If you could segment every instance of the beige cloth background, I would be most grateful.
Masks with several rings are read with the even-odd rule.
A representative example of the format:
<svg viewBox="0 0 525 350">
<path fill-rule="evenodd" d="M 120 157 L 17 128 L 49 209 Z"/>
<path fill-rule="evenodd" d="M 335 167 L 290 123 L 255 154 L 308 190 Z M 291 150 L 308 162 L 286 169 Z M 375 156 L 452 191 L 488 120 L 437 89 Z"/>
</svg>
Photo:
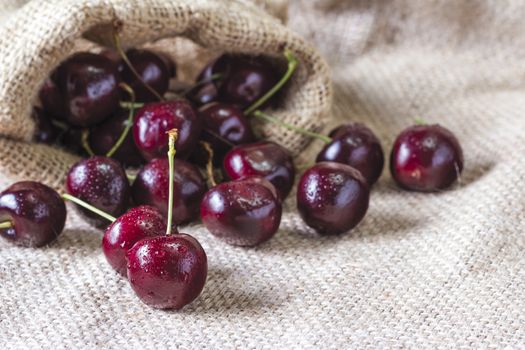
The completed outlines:
<svg viewBox="0 0 525 350">
<path fill-rule="evenodd" d="M 460 186 L 439 194 L 406 193 L 395 188 L 387 169 L 373 191 L 369 213 L 357 229 L 340 237 L 314 237 L 291 209 L 285 214 L 280 233 L 271 241 L 255 249 L 235 248 L 217 241 L 198 226 L 185 228 L 201 241 L 209 256 L 209 280 L 200 298 L 180 312 L 155 311 L 138 302 L 126 282 L 112 271 L 99 250 L 100 235 L 71 215 L 65 234 L 49 248 L 37 250 L 22 249 L 0 242 L 0 342 L 7 348 L 226 348 L 516 348 L 525 346 L 525 259 L 524 255 L 525 181 L 525 3 L 521 1 L 482 1 L 428 0 L 368 1 L 290 0 L 289 25 L 319 47 L 332 66 L 335 85 L 334 124 L 346 120 L 364 121 L 380 135 L 387 153 L 396 134 L 419 116 L 430 122 L 438 122 L 455 132 L 464 147 L 466 166 Z"/>
</svg>

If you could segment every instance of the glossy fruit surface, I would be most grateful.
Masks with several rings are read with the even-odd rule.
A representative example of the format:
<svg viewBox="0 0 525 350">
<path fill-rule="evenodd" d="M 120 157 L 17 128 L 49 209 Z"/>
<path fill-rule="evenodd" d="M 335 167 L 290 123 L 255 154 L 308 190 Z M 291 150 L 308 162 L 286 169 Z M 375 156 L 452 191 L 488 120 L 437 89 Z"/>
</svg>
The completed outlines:
<svg viewBox="0 0 525 350">
<path fill-rule="evenodd" d="M 63 120 L 65 115 L 63 100 L 62 95 L 56 83 L 56 71 L 51 74 L 51 76 L 45 80 L 40 89 L 39 94 L 39 98 L 42 105 L 42 108 L 46 114 L 56 119 Z"/>
<path fill-rule="evenodd" d="M 237 145 L 249 143 L 255 140 L 249 121 L 240 109 L 232 105 L 221 103 L 212 103 L 204 106 L 199 109 L 198 114 L 203 123 L 205 132 L 203 136 L 205 141 L 210 143 L 216 155 L 222 159 L 225 153 L 230 149 L 232 145 Z"/>
<path fill-rule="evenodd" d="M 161 96 L 165 94 L 169 86 L 170 72 L 170 68 L 164 58 L 151 51 L 147 50 L 130 49 L 126 53 L 126 55 L 143 82 L 147 84 Z M 137 102 L 150 102 L 158 100 L 157 96 L 152 93 L 136 76 L 126 63 L 121 63 L 122 79 L 134 90 Z"/>
<path fill-rule="evenodd" d="M 36 106 L 33 110 L 32 117 L 35 122 L 35 129 L 33 137 L 34 141 L 41 143 L 52 144 L 55 142 L 60 132 L 52 123 L 50 117 L 41 109 Z"/>
<path fill-rule="evenodd" d="M 24 181 L 13 184 L 0 194 L 0 222 L 10 221 L 14 226 L 0 229 L 0 235 L 18 245 L 29 247 L 39 247 L 50 243 L 56 239 L 62 232 L 64 228 L 66 217 L 66 208 L 63 200 L 57 192 L 49 187 L 40 183 L 31 181 Z"/>
<path fill-rule="evenodd" d="M 112 216 L 117 217 L 124 213 L 130 202 L 130 192 L 129 183 L 125 171 L 119 162 L 113 159 L 101 156 L 95 156 L 90 158 L 79 161 L 71 167 L 68 173 L 66 181 L 66 191 L 73 196 L 78 198 L 107 213 Z M 96 214 L 78 206 L 79 211 L 97 227 L 106 227 L 109 223 L 106 219 L 102 218 Z"/>
<path fill-rule="evenodd" d="M 58 67 L 57 72 L 57 85 L 61 93 L 66 121 L 70 124 L 74 126 L 88 127 L 97 124 L 113 114 L 118 108 L 120 95 L 118 85 L 120 77 L 116 65 L 108 58 L 104 56 L 85 52 L 81 52 L 73 55 Z"/>
<path fill-rule="evenodd" d="M 157 158 L 165 157 L 167 150 L 168 140 L 167 131 L 174 129 L 178 129 L 178 137 L 175 145 L 177 152 L 176 156 L 180 158 L 185 158 L 197 145 L 202 127 L 201 123 L 194 109 L 187 101 L 181 100 L 175 100 L 171 101 L 161 102 L 147 104 L 136 112 L 133 128 L 133 136 L 138 149 L 146 160 Z"/>
<path fill-rule="evenodd" d="M 390 162 L 390 167 L 392 176 L 398 185 L 405 189 L 425 192 L 442 190 L 448 187 L 458 179 L 463 169 L 463 153 L 457 138 L 447 129 L 438 125 L 416 125 L 406 129 L 397 137 L 392 150 Z"/>
<path fill-rule="evenodd" d="M 331 161 L 349 165 L 360 171 L 370 185 L 374 184 L 381 174 L 384 164 L 384 154 L 380 142 L 370 129 L 364 125 L 359 123 L 353 123 L 341 126 L 333 130 L 329 135 L 334 139 L 322 149 L 316 158 L 316 162 Z"/>
<path fill-rule="evenodd" d="M 277 190 L 282 200 L 290 193 L 293 184 L 295 175 L 295 170 L 292 158 L 286 149 L 276 143 L 264 141 L 254 143 L 237 146 L 229 151 L 224 158 L 223 167 L 226 176 L 233 180 L 255 176 L 262 176 L 271 182 Z"/>
<path fill-rule="evenodd" d="M 118 140 L 126 127 L 129 112 L 126 110 L 120 110 L 117 114 L 109 118 L 102 123 L 92 128 L 89 133 L 89 144 L 94 153 L 98 155 L 106 155 L 111 150 Z M 117 160 L 126 166 L 136 167 L 144 163 L 144 160 L 141 155 L 135 144 L 131 130 L 117 150 L 111 157 Z"/>
<path fill-rule="evenodd" d="M 248 178 L 219 184 L 208 191 L 202 201 L 201 206 L 201 218 L 206 228 L 215 236 L 232 245 L 245 246 L 254 246 L 266 241 L 275 235 L 281 222 L 282 209 L 280 201 L 270 187 L 274 186 L 269 183 L 262 184 L 268 180 L 261 178 Z"/>
<path fill-rule="evenodd" d="M 273 87 L 277 83 L 278 79 L 273 68 L 269 65 L 267 61 L 261 57 L 241 56 L 232 56 L 228 61 L 229 67 L 227 74 L 221 84 L 219 92 L 219 100 L 225 102 L 238 105 L 242 108 L 246 108 L 255 102 Z"/>
<path fill-rule="evenodd" d="M 165 309 L 179 309 L 195 300 L 203 289 L 207 276 L 207 257 L 202 247 L 196 239 L 186 234 L 172 234 L 167 236 L 162 236 L 140 240 L 127 252 L 127 271 L 128 279 L 132 288 L 140 299 L 146 304 L 154 308 Z"/>
<path fill-rule="evenodd" d="M 136 242 L 147 237 L 154 237 L 164 235 L 166 230 L 166 222 L 163 215 L 156 208 L 149 206 L 140 206 L 131 209 L 121 216 L 116 219 L 106 230 L 102 240 L 102 248 L 105 256 L 108 262 L 116 271 L 125 276 L 127 275 L 126 264 L 126 252 L 131 249 Z"/>
<path fill-rule="evenodd" d="M 199 208 L 200 203 L 206 191 L 206 183 L 199 170 L 192 164 L 182 160 L 175 159 L 174 164 L 174 199 L 173 222 L 176 224 L 186 223 L 194 220 L 198 218 Z M 156 207 L 166 217 L 168 213 L 169 181 L 169 163 L 167 158 L 159 158 L 153 160 L 144 166 L 137 175 L 132 187 L 132 192 L 135 203 L 149 205 Z"/>
<path fill-rule="evenodd" d="M 337 234 L 345 232 L 355 227 L 363 218 L 367 211 L 369 202 L 369 189 L 366 181 L 359 171 L 347 165 L 333 162 L 321 162 L 308 169 L 302 176 L 299 182 L 297 192 L 297 207 L 300 214 L 307 225 L 313 228 L 320 234 Z"/>
</svg>

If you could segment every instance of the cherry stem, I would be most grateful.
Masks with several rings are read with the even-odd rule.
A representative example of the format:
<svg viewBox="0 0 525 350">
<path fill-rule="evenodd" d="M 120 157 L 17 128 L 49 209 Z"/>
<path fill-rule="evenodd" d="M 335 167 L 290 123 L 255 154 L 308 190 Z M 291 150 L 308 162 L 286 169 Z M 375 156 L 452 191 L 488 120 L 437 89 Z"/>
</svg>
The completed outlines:
<svg viewBox="0 0 525 350">
<path fill-rule="evenodd" d="M 130 109 L 134 108 L 134 109 L 138 108 L 142 108 L 145 104 L 145 103 L 136 102 L 120 101 L 120 107 L 126 109 Z"/>
<path fill-rule="evenodd" d="M 81 142 L 82 146 L 89 156 L 93 156 L 95 155 L 89 144 L 89 131 L 88 129 L 84 129 L 81 133 Z"/>
<path fill-rule="evenodd" d="M 70 201 L 76 204 L 97 214 L 111 222 L 115 222 L 116 218 L 93 206 L 88 203 L 85 202 L 80 199 L 73 196 L 69 194 L 66 193 L 62 195 L 63 199 Z"/>
<path fill-rule="evenodd" d="M 284 55 L 288 62 L 288 67 L 286 72 L 277 84 L 273 86 L 270 90 L 243 112 L 247 115 L 250 115 L 266 102 L 281 89 L 292 76 L 298 64 L 298 62 L 295 56 L 290 50 L 286 49 Z"/>
<path fill-rule="evenodd" d="M 10 228 L 14 226 L 12 222 L 10 221 L 6 221 L 4 222 L 0 222 L 0 229 L 5 229 Z"/>
<path fill-rule="evenodd" d="M 174 189 L 174 159 L 176 152 L 175 147 L 175 143 L 177 139 L 178 135 L 178 129 L 172 129 L 167 132 L 169 137 L 168 146 L 168 150 L 169 174 L 169 186 L 168 209 L 167 226 L 166 235 L 170 235 L 172 226 L 173 205 Z"/>
<path fill-rule="evenodd" d="M 135 181 L 135 180 L 137 176 L 138 175 L 126 173 L 126 178 L 127 176 L 128 181 L 132 182 Z"/>
<path fill-rule="evenodd" d="M 67 131 L 69 128 L 67 124 L 62 122 L 55 119 L 51 119 L 51 124 L 60 129 L 63 131 Z"/>
<path fill-rule="evenodd" d="M 416 118 L 415 119 L 415 124 L 418 125 L 425 125 L 427 124 L 425 120 L 423 118 L 419 117 L 418 117 Z"/>
<path fill-rule="evenodd" d="M 268 122 L 280 125 L 285 128 L 310 137 L 316 138 L 326 143 L 330 143 L 332 140 L 330 137 L 317 133 L 309 131 L 299 127 L 284 122 L 279 119 L 269 115 L 259 110 L 254 112 L 253 116 L 264 120 Z"/>
<path fill-rule="evenodd" d="M 128 135 L 130 130 L 133 123 L 134 112 L 135 106 L 134 107 L 135 98 L 135 94 L 132 88 L 128 85 L 124 83 L 121 83 L 120 86 L 130 95 L 131 99 L 131 104 L 129 110 L 129 115 L 124 129 L 120 136 L 116 142 L 113 146 L 106 154 L 107 157 L 112 157 L 120 147 Z"/>
<path fill-rule="evenodd" d="M 126 53 L 122 48 L 119 35 L 118 34 L 118 28 L 114 28 L 113 33 L 113 37 L 114 45 L 117 51 L 121 57 L 128 67 L 143 86 L 147 88 L 151 93 L 157 97 L 159 101 L 164 101 L 163 97 L 154 89 L 142 79 L 140 75 L 136 70 L 129 60 Z"/>
<path fill-rule="evenodd" d="M 214 176 L 213 167 L 213 160 L 214 154 L 213 150 L 211 146 L 208 142 L 203 141 L 199 141 L 205 150 L 208 154 L 208 160 L 206 166 L 206 171 L 211 187 L 216 187 L 217 183 Z"/>
<path fill-rule="evenodd" d="M 197 82 L 193 85 L 182 91 L 181 95 L 184 96 L 185 96 L 194 89 L 205 84 L 218 80 L 222 78 L 222 74 L 218 73 L 216 73 L 205 79 L 203 79 Z"/>
</svg>

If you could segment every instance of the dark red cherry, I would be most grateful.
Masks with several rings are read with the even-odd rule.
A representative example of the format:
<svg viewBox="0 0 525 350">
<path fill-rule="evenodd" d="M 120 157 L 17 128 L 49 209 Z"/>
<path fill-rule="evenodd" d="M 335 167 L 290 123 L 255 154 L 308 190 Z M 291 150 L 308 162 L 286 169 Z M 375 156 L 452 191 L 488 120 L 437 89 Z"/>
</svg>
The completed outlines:
<svg viewBox="0 0 525 350">
<path fill-rule="evenodd" d="M 461 146 L 455 136 L 447 129 L 439 125 L 416 125 L 406 129 L 397 137 L 392 150 L 390 162 L 390 167 L 392 176 L 399 186 L 408 190 L 423 191 L 437 191 L 447 188 L 458 179 L 463 169 L 463 154 Z"/>
<path fill-rule="evenodd" d="M 38 182 L 26 181 L 13 184 L 0 194 L 0 223 L 11 222 L 11 227 L 0 228 L 0 235 L 18 245 L 29 247 L 37 247 L 45 245 L 55 240 L 62 232 L 65 224 L 66 216 L 66 208 L 63 200 L 57 192 L 49 187 Z"/>
<path fill-rule="evenodd" d="M 82 145 L 82 135 L 83 129 L 79 128 L 70 128 L 64 132 L 59 138 L 59 144 L 63 146 L 67 150 L 75 154 L 82 155 L 87 155 Z"/>
<path fill-rule="evenodd" d="M 321 162 L 308 169 L 302 176 L 299 182 L 297 192 L 297 207 L 300 214 L 307 225 L 313 228 L 320 234 L 337 234 L 345 232 L 355 227 L 363 218 L 367 211 L 369 202 L 369 188 L 364 178 L 359 171 L 347 165 L 333 162 Z"/>
<path fill-rule="evenodd" d="M 198 114 L 202 121 L 205 131 L 203 136 L 204 140 L 210 143 L 213 148 L 215 154 L 218 158 L 223 159 L 224 155 L 231 147 L 231 145 L 238 145 L 253 142 L 255 138 L 252 131 L 250 123 L 241 110 L 235 106 L 223 103 L 216 102 L 205 105 L 199 109 Z"/>
<path fill-rule="evenodd" d="M 196 85 L 185 95 L 194 105 L 198 107 L 218 100 L 219 90 L 222 81 L 224 80 L 228 73 L 230 68 L 231 55 L 223 55 L 218 58 L 208 63 L 196 79 Z M 217 78 L 218 74 L 222 77 Z"/>
<path fill-rule="evenodd" d="M 62 95 L 56 83 L 57 75 L 55 70 L 48 79 L 46 79 L 41 87 L 39 92 L 39 96 L 42 106 L 42 107 L 46 114 L 56 119 L 63 120 L 65 117 L 65 113 L 63 99 Z"/>
<path fill-rule="evenodd" d="M 149 160 L 160 157 L 165 157 L 167 150 L 168 139 L 167 132 L 171 129 L 178 129 L 178 136 L 176 143 L 177 157 L 184 158 L 196 147 L 200 134 L 202 126 L 193 107 L 187 101 L 181 100 L 175 100 L 171 101 L 161 102 L 147 104 L 136 113 L 133 128 L 134 139 L 138 149 L 146 160 Z"/>
<path fill-rule="evenodd" d="M 384 156 L 382 147 L 379 140 L 369 128 L 362 124 L 358 123 L 351 123 L 339 127 L 333 130 L 329 135 L 334 139 L 322 149 L 316 158 L 316 162 L 331 161 L 349 165 L 360 171 L 370 185 L 374 184 L 381 174 L 384 164 Z"/>
<path fill-rule="evenodd" d="M 260 57 L 236 56 L 231 59 L 230 68 L 220 87 L 219 94 L 219 99 L 224 102 L 238 105 L 242 108 L 247 107 L 255 102 L 273 87 L 278 81 L 278 77 L 274 69 L 265 60 Z"/>
<path fill-rule="evenodd" d="M 175 159 L 174 164 L 174 199 L 173 222 L 176 224 L 186 223 L 198 218 L 199 208 L 200 203 L 206 191 L 206 183 L 198 169 L 192 164 L 182 160 Z M 137 175 L 132 187 L 132 194 L 135 203 L 150 205 L 158 208 L 164 216 L 168 216 L 169 178 L 169 163 L 167 158 L 159 158 L 153 160 L 144 166 Z"/>
<path fill-rule="evenodd" d="M 282 210 L 280 201 L 275 195 L 275 191 L 270 188 L 274 186 L 262 178 L 248 178 L 219 184 L 208 191 L 201 202 L 201 218 L 204 225 L 212 234 L 230 244 L 241 246 L 253 246 L 269 240 L 277 231 L 280 225 Z"/>
<path fill-rule="evenodd" d="M 33 138 L 36 142 L 49 144 L 53 144 L 56 140 L 60 132 L 52 123 L 48 115 L 46 115 L 44 111 L 38 107 L 34 107 L 33 110 L 32 117 L 35 122 L 35 129 L 34 133 Z"/>
<path fill-rule="evenodd" d="M 267 179 L 276 187 L 281 199 L 284 199 L 290 192 L 293 185 L 295 174 L 295 170 L 292 158 L 286 149 L 279 145 L 272 142 L 263 141 L 255 143 L 242 145 L 235 147 L 226 154 L 223 164 L 224 172 L 229 178 L 233 180 L 255 176 L 261 176 Z"/>
<path fill-rule="evenodd" d="M 121 164 L 117 161 L 113 159 L 101 156 L 96 156 L 79 161 L 71 167 L 68 173 L 66 181 L 66 192 L 84 201 L 112 216 L 117 217 L 124 213 L 130 201 L 130 192 L 129 183 L 125 172 Z M 98 227 L 106 227 L 109 222 L 96 214 L 78 206 L 79 211 L 91 222 Z"/>
<path fill-rule="evenodd" d="M 172 234 L 170 235 L 144 239 L 137 242 L 126 254 L 128 279 L 132 288 L 140 299 L 146 304 L 154 308 L 165 309 L 179 309 L 195 300 L 202 291 L 206 281 L 208 268 L 206 254 L 197 240 L 188 234 Z"/>
<path fill-rule="evenodd" d="M 165 60 L 154 52 L 147 50 L 130 49 L 126 53 L 127 57 L 142 80 L 145 83 L 155 90 L 160 96 L 164 95 L 168 89 L 169 85 L 170 73 L 169 68 Z M 139 81 L 127 64 L 121 62 L 122 68 L 122 79 L 134 90 L 137 101 L 144 102 L 150 102 L 158 100 L 157 96 L 152 93 L 141 81 Z"/>
<path fill-rule="evenodd" d="M 126 127 L 129 115 L 129 111 L 125 110 L 121 110 L 102 123 L 92 128 L 89 134 L 89 144 L 94 153 L 100 155 L 105 155 L 110 151 L 117 142 Z M 130 130 L 122 143 L 111 157 L 121 162 L 123 165 L 135 167 L 144 163 L 144 161 L 134 142 L 132 131 Z"/>
<path fill-rule="evenodd" d="M 126 264 L 126 254 L 128 250 L 132 248 L 135 243 L 144 238 L 164 235 L 166 230 L 166 222 L 163 215 L 156 208 L 149 206 L 140 206 L 131 209 L 121 216 L 116 219 L 106 230 L 102 240 L 102 248 L 108 262 L 116 271 L 125 276 L 127 275 Z"/>
<path fill-rule="evenodd" d="M 110 59 L 104 56 L 85 52 L 81 52 L 72 56 L 59 66 L 57 70 L 57 85 L 61 93 L 64 105 L 64 109 L 66 121 L 74 126 L 88 127 L 97 124 L 113 114 L 117 109 L 119 105 L 119 90 L 118 85 L 120 77 L 116 65 Z"/>
</svg>

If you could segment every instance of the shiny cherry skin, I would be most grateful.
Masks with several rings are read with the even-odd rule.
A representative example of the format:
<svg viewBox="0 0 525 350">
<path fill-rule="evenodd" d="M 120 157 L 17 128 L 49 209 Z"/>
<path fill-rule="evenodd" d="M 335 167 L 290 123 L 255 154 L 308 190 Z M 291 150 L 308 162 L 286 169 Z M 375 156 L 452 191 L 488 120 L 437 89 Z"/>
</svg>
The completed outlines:
<svg viewBox="0 0 525 350">
<path fill-rule="evenodd" d="M 176 141 L 175 147 L 177 151 L 176 156 L 179 158 L 186 158 L 196 146 L 198 142 L 202 127 L 201 123 L 196 112 L 190 104 L 184 100 L 174 100 L 172 101 L 150 103 L 138 110 L 135 116 L 133 128 L 133 134 L 136 145 L 143 157 L 147 160 L 161 157 L 165 157 L 168 147 L 168 138 L 167 131 L 176 128 L 178 131 L 178 137 Z"/>
<path fill-rule="evenodd" d="M 206 183 L 197 167 L 190 163 L 183 160 L 175 159 L 174 164 L 174 199 L 173 222 L 176 224 L 186 223 L 198 219 L 199 205 L 206 191 Z M 132 192 L 134 203 L 149 205 L 156 207 L 164 216 L 168 216 L 169 178 L 169 163 L 167 158 L 157 158 L 148 163 L 141 169 L 132 185 Z"/>
<path fill-rule="evenodd" d="M 199 109 L 198 114 L 202 121 L 205 131 L 203 135 L 204 140 L 210 143 L 213 148 L 215 154 L 221 159 L 223 158 L 225 153 L 231 148 L 231 145 L 237 145 L 249 143 L 255 141 L 254 135 L 249 121 L 241 110 L 235 106 L 223 103 L 216 102 L 205 105 Z"/>
<path fill-rule="evenodd" d="M 124 213 L 130 201 L 130 189 L 128 180 L 125 172 L 121 164 L 117 161 L 113 159 L 101 156 L 96 156 L 79 161 L 71 167 L 67 175 L 66 184 L 66 192 L 88 203 L 112 216 L 117 217 Z M 78 207 L 79 210 L 88 221 L 99 227 L 106 227 L 108 224 L 107 220 L 88 210 Z"/>
<path fill-rule="evenodd" d="M 219 88 L 222 82 L 227 75 L 230 69 L 230 63 L 232 56 L 230 55 L 222 55 L 207 64 L 196 79 L 196 85 L 187 93 L 187 97 L 195 106 L 199 107 L 218 100 L 219 94 Z M 212 79 L 214 75 L 218 75 L 221 74 L 221 78 L 217 79 Z"/>
<path fill-rule="evenodd" d="M 390 166 L 392 177 L 399 186 L 408 190 L 428 192 L 442 190 L 448 187 L 458 179 L 463 169 L 463 154 L 462 149 L 457 139 L 451 131 L 439 125 L 416 125 L 406 129 L 397 137 L 392 150 L 390 162 Z"/>
<path fill-rule="evenodd" d="M 136 71 L 140 76 L 143 82 L 147 84 L 157 92 L 161 97 L 165 94 L 169 87 L 170 71 L 165 59 L 151 51 L 147 50 L 130 49 L 126 53 L 129 60 Z M 121 63 L 122 77 L 123 81 L 129 85 L 134 90 L 137 102 L 150 102 L 158 100 L 156 96 L 144 86 L 142 82 L 138 80 L 136 76 L 126 63 Z"/>
<path fill-rule="evenodd" d="M 321 162 L 308 169 L 302 176 L 299 182 L 297 192 L 297 207 L 300 214 L 307 225 L 313 228 L 322 235 L 339 234 L 354 228 L 363 218 L 367 211 L 369 203 L 369 188 L 365 179 L 359 171 L 347 165 L 333 162 Z"/>
<path fill-rule="evenodd" d="M 90 129 L 89 136 L 89 144 L 94 153 L 98 155 L 104 155 L 112 149 L 120 137 L 126 126 L 129 115 L 128 110 L 121 110 L 102 123 Z M 145 162 L 136 146 L 134 141 L 131 129 L 122 143 L 112 157 L 120 162 L 125 166 L 137 167 Z"/>
<path fill-rule="evenodd" d="M 132 248 L 135 243 L 144 238 L 160 236 L 164 235 L 166 230 L 166 222 L 164 217 L 156 208 L 149 206 L 140 206 L 131 209 L 121 216 L 116 219 L 106 230 L 102 240 L 102 249 L 109 264 L 119 273 L 124 276 L 127 276 L 126 261 L 126 254 L 128 250 Z"/>
<path fill-rule="evenodd" d="M 331 161 L 349 165 L 360 171 L 370 185 L 374 184 L 381 175 L 384 165 L 384 153 L 380 142 L 373 132 L 369 128 L 362 124 L 358 123 L 352 123 L 338 127 L 329 134 L 332 135 L 333 141 L 326 145 L 317 155 L 316 162 Z"/>
<path fill-rule="evenodd" d="M 275 195 L 275 190 L 271 189 L 272 185 L 266 179 L 253 177 L 219 184 L 208 191 L 202 201 L 201 206 L 201 219 L 206 228 L 215 236 L 229 244 L 240 246 L 255 246 L 272 238 L 279 228 L 282 212 L 281 202 Z"/>
<path fill-rule="evenodd" d="M 41 143 L 49 144 L 53 144 L 57 139 L 60 132 L 52 123 L 48 115 L 41 109 L 35 106 L 33 109 L 32 117 L 35 122 L 35 130 L 33 136 L 34 141 Z"/>
<path fill-rule="evenodd" d="M 28 247 L 39 247 L 50 243 L 56 239 L 63 231 L 66 219 L 66 208 L 63 200 L 57 192 L 49 187 L 40 183 L 31 181 L 24 181 L 13 184 L 0 194 L 0 222 L 10 221 L 13 225 L 9 228 L 0 229 L 0 235 L 12 242 L 18 245 Z"/>
<path fill-rule="evenodd" d="M 60 91 L 63 102 L 66 121 L 73 126 L 88 127 L 97 124 L 113 114 L 118 108 L 120 95 L 118 86 L 120 77 L 116 65 L 108 58 L 104 56 L 85 52 L 75 54 L 68 59 L 57 68 L 57 85 Z"/>
<path fill-rule="evenodd" d="M 62 95 L 56 83 L 57 75 L 55 70 L 44 82 L 41 87 L 39 93 L 39 98 L 43 109 L 46 114 L 51 116 L 56 119 L 63 120 L 65 115 L 63 100 Z"/>
<path fill-rule="evenodd" d="M 271 182 L 276 188 L 282 201 L 290 192 L 294 183 L 295 173 L 295 169 L 292 157 L 285 148 L 273 142 L 263 141 L 254 143 L 236 146 L 228 152 L 224 158 L 223 165 L 223 169 L 226 176 L 233 180 L 255 176 L 262 176 Z"/>
<path fill-rule="evenodd" d="M 199 242 L 191 236 L 186 234 L 173 234 L 144 239 L 137 242 L 126 254 L 127 262 L 127 274 L 131 287 L 142 301 L 151 307 L 161 309 L 179 309 L 195 300 L 203 290 L 206 281 L 208 268 L 206 254 Z"/>
<path fill-rule="evenodd" d="M 219 100 L 225 102 L 238 105 L 242 108 L 246 108 L 255 102 L 273 87 L 277 83 L 278 79 L 273 68 L 262 57 L 238 56 L 234 56 L 230 62 L 230 68 L 220 87 L 219 94 Z"/>
</svg>

